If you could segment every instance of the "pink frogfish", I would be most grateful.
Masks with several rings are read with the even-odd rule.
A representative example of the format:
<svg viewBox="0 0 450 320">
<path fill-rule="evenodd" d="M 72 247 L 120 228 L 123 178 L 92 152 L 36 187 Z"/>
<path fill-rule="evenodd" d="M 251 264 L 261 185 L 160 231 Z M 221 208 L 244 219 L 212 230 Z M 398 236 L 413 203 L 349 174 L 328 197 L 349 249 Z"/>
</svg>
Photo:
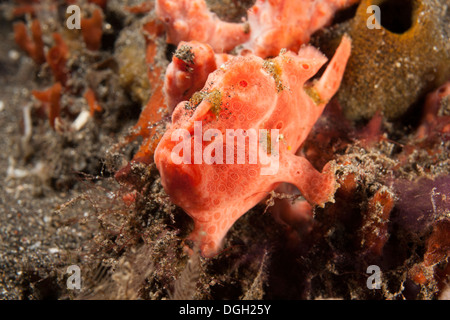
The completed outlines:
<svg viewBox="0 0 450 320">
<path fill-rule="evenodd" d="M 310 80 L 328 60 L 318 49 L 308 45 L 301 47 L 297 54 L 291 51 L 282 50 L 275 58 L 265 60 L 253 54 L 233 57 L 209 75 L 203 89 L 193 94 L 189 100 L 178 103 L 173 112 L 171 124 L 155 150 L 155 163 L 161 175 L 162 185 L 174 203 L 184 209 L 194 219 L 194 229 L 189 238 L 198 244 L 203 256 L 213 256 L 220 250 L 227 232 L 238 218 L 266 197 L 271 191 L 284 182 L 294 184 L 310 204 L 322 206 L 333 200 L 337 186 L 333 162 L 327 163 L 320 173 L 304 157 L 295 155 L 328 102 L 338 89 L 351 51 L 351 40 L 345 35 L 320 79 Z"/>
<path fill-rule="evenodd" d="M 159 19 L 165 24 L 167 33 L 167 41 L 178 46 L 179 42 L 193 40 L 209 44 L 216 53 L 228 52 L 241 44 L 244 52 L 249 52 L 263 58 L 271 56 L 277 56 L 281 49 L 285 48 L 297 52 L 302 44 L 308 43 L 311 35 L 316 31 L 329 24 L 338 10 L 359 2 L 359 0 L 258 0 L 248 11 L 247 21 L 240 23 L 231 23 L 220 20 L 217 16 L 209 10 L 204 0 L 156 0 L 156 13 Z"/>
</svg>

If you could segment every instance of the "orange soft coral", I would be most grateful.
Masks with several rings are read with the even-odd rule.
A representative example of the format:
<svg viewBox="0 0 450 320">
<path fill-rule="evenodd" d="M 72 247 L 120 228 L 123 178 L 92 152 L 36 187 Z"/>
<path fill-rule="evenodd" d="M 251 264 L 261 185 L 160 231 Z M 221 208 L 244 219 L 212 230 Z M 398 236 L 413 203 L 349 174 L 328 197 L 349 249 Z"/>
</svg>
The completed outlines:
<svg viewBox="0 0 450 320">
<path fill-rule="evenodd" d="M 34 97 L 42 103 L 47 113 L 48 118 L 50 124 L 53 129 L 55 129 L 55 123 L 56 119 L 60 117 L 60 101 L 62 86 L 58 81 L 51 87 L 43 91 L 39 91 L 33 90 L 32 93 Z"/>
<path fill-rule="evenodd" d="M 394 196 L 388 190 L 382 189 L 377 191 L 373 197 L 369 200 L 367 209 L 363 215 L 362 232 L 361 231 L 362 237 L 361 242 L 364 247 L 371 256 L 381 256 L 384 246 L 388 239 L 388 225 L 390 214 L 394 207 Z"/>
<path fill-rule="evenodd" d="M 55 80 L 65 86 L 68 76 L 68 70 L 66 65 L 69 55 L 69 51 L 68 47 L 62 37 L 59 33 L 54 33 L 53 36 L 55 43 L 53 47 L 48 50 L 46 58 L 47 62 L 51 69 L 54 76 Z"/>
<path fill-rule="evenodd" d="M 42 39 L 42 32 L 39 20 L 34 19 L 31 24 L 30 30 L 31 32 L 31 38 L 29 37 L 26 26 L 23 22 L 19 22 L 14 25 L 14 35 L 16 43 L 38 64 L 41 64 L 45 62 L 44 47 L 44 43 Z"/>
<path fill-rule="evenodd" d="M 157 38 L 162 35 L 164 31 L 161 24 L 158 20 L 152 19 L 143 26 L 143 30 L 146 37 L 146 62 L 149 67 L 147 72 L 149 81 L 152 87 L 152 95 L 140 114 L 139 118 L 132 131 L 126 139 L 127 143 L 139 137 L 143 137 L 143 142 L 134 157 L 134 161 L 138 159 L 142 162 L 148 163 L 152 161 L 154 151 L 159 140 L 155 135 L 155 129 L 153 125 L 162 119 L 164 112 L 167 108 L 163 91 L 163 86 L 162 75 L 164 71 L 162 67 L 155 61 L 159 50 L 157 43 Z"/>
<path fill-rule="evenodd" d="M 447 264 L 447 268 L 439 272 L 438 264 L 447 260 L 450 254 L 450 221 L 446 220 L 442 220 L 437 222 L 433 229 L 431 236 L 427 240 L 426 251 L 424 255 L 424 261 L 413 266 L 409 273 L 411 279 L 418 284 L 425 284 L 430 282 L 441 273 L 440 287 L 444 283 L 450 271 L 449 264 Z"/>
<path fill-rule="evenodd" d="M 95 115 L 95 112 L 100 112 L 103 110 L 101 106 L 98 103 L 94 92 L 91 88 L 87 88 L 85 94 L 84 92 L 84 97 L 86 100 L 89 106 L 90 111 L 89 112 L 92 117 Z"/>
<path fill-rule="evenodd" d="M 210 44 L 216 52 L 228 52 L 238 45 L 243 44 L 244 49 L 264 58 L 270 56 L 275 56 L 284 48 L 297 51 L 301 45 L 308 42 L 311 34 L 328 24 L 337 10 L 348 6 L 360 0 L 320 0 L 316 1 L 304 0 L 258 0 L 248 12 L 248 23 L 230 23 L 221 21 L 217 16 L 209 11 L 204 0 L 157 0 L 157 16 L 166 24 L 169 43 L 177 44 L 181 41 L 195 40 Z"/>
<path fill-rule="evenodd" d="M 264 60 L 253 55 L 235 57 L 210 75 L 204 88 L 189 101 L 178 104 L 172 116 L 172 124 L 161 140 L 155 152 L 155 162 L 160 173 L 162 184 L 174 203 L 180 206 L 194 219 L 195 225 L 191 238 L 198 242 L 204 256 L 216 254 L 226 233 L 236 220 L 261 200 L 282 182 L 293 183 L 311 204 L 320 205 L 332 200 L 336 187 L 332 166 L 328 163 L 321 174 L 304 158 L 295 155 L 329 100 L 338 89 L 351 48 L 349 37 L 344 37 L 335 55 L 319 81 L 306 83 L 327 60 L 318 50 L 310 46 L 302 48 L 297 55 L 291 52 L 284 53 L 271 60 Z M 259 161 L 250 163 L 250 159 L 255 156 L 248 148 L 234 144 L 234 136 L 239 135 L 239 128 L 248 132 L 252 130 L 279 130 L 279 135 L 263 137 L 261 145 Z M 198 141 L 191 135 L 201 123 L 201 138 L 213 133 L 215 138 L 209 137 L 210 143 Z M 276 160 L 279 166 L 278 170 L 270 171 L 267 164 L 262 162 L 263 154 L 269 159 Z M 234 130 L 233 147 L 224 146 L 223 142 L 229 138 L 227 130 Z M 172 137 L 181 131 L 185 139 L 181 143 Z M 180 156 L 179 145 L 190 144 Z M 240 162 L 237 153 L 244 151 L 244 163 Z M 227 156 L 227 162 L 220 163 L 220 154 Z M 188 161 L 178 162 L 175 154 Z M 198 154 L 206 159 L 199 162 L 197 158 Z M 272 150 L 275 145 L 280 146 L 278 151 Z M 228 157 L 234 161 L 229 162 Z"/>
<path fill-rule="evenodd" d="M 87 48 L 94 51 L 100 49 L 101 45 L 101 40 L 103 33 L 102 27 L 103 19 L 102 13 L 100 9 L 96 8 L 92 13 L 92 17 L 88 18 L 81 18 L 81 30 L 83 38 Z"/>
</svg>

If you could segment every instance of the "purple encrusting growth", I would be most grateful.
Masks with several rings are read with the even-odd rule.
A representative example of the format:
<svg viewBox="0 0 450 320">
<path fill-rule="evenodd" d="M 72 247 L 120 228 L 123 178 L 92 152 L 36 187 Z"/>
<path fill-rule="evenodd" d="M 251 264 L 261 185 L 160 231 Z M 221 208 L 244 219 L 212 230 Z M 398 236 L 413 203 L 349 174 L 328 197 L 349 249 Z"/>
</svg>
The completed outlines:
<svg viewBox="0 0 450 320">
<path fill-rule="evenodd" d="M 449 213 L 450 209 L 450 175 L 436 177 L 434 180 L 425 178 L 420 179 L 416 181 L 409 181 L 405 179 L 400 179 L 393 182 L 393 186 L 398 197 L 396 204 L 396 213 L 392 215 L 392 220 L 397 223 L 409 232 L 421 233 L 427 230 L 435 221 Z"/>
</svg>

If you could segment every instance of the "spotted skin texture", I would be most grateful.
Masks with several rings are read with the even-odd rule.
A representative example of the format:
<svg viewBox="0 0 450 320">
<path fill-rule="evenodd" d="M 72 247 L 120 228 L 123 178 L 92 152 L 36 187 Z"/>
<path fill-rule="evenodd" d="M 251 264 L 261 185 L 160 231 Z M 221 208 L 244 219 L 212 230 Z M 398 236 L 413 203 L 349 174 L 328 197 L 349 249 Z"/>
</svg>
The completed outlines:
<svg viewBox="0 0 450 320">
<path fill-rule="evenodd" d="M 332 163 L 327 164 L 320 174 L 305 158 L 295 155 L 322 112 L 327 102 L 337 92 L 351 49 L 351 40 L 344 35 L 342 42 L 321 78 L 314 82 L 307 82 L 328 59 L 312 46 L 303 47 L 298 54 L 289 51 L 267 61 L 253 55 L 235 57 L 211 74 L 201 92 L 204 99 L 196 105 L 185 101 L 178 104 L 172 115 L 172 123 L 159 143 L 155 152 L 155 163 L 161 175 L 162 184 L 174 203 L 181 207 L 194 219 L 195 227 L 189 238 L 198 243 L 204 256 L 211 256 L 217 253 L 227 232 L 236 220 L 263 199 L 282 182 L 287 182 L 296 186 L 309 203 L 322 206 L 332 200 L 337 186 Z M 220 144 L 225 159 L 227 151 L 224 141 L 226 129 L 269 129 L 279 129 L 282 138 L 279 144 L 279 150 L 268 155 L 279 158 L 278 171 L 274 174 L 262 175 L 263 169 L 268 167 L 259 160 L 253 164 L 249 164 L 249 147 L 245 152 L 245 164 L 238 164 L 236 160 L 237 152 L 235 143 L 233 163 L 225 161 L 221 164 L 194 163 L 194 135 L 196 122 L 202 124 L 202 135 L 209 129 L 218 129 L 218 134 L 212 142 L 206 141 L 201 142 L 201 151 L 215 143 Z M 184 129 L 192 135 L 185 140 L 191 142 L 191 164 L 184 162 L 177 164 L 171 156 L 180 141 L 171 138 L 176 129 Z M 308 92 L 314 92 L 313 99 Z"/>
<path fill-rule="evenodd" d="M 357 0 L 257 0 L 254 6 L 249 9 L 248 14 L 248 21 L 250 28 L 250 39 L 243 44 L 243 48 L 261 57 L 276 56 L 284 48 L 297 52 L 301 45 L 309 42 L 311 35 L 316 31 L 328 25 L 333 18 L 336 11 L 349 6 L 359 1 Z"/>
<path fill-rule="evenodd" d="M 329 24 L 333 18 L 336 11 L 358 2 L 360 0 L 259 0 L 248 10 L 247 21 L 243 23 L 230 23 L 222 21 L 213 13 L 209 11 L 204 0 L 156 0 L 156 12 L 159 19 L 165 24 L 168 36 L 167 42 L 177 45 L 181 41 L 189 41 L 194 40 L 210 44 L 215 52 L 228 52 L 240 44 L 245 51 L 264 58 L 271 56 L 277 56 L 282 48 L 297 52 L 302 44 L 309 42 L 310 37 L 313 33 Z"/>
<path fill-rule="evenodd" d="M 231 23 L 222 21 L 213 13 L 209 11 L 204 0 L 156 0 L 156 13 L 159 19 L 165 23 L 167 32 L 167 43 L 177 44 L 182 41 L 187 41 L 194 40 L 211 45 L 215 52 L 227 52 L 231 50 L 239 44 L 246 41 L 249 37 L 245 24 Z"/>
</svg>

